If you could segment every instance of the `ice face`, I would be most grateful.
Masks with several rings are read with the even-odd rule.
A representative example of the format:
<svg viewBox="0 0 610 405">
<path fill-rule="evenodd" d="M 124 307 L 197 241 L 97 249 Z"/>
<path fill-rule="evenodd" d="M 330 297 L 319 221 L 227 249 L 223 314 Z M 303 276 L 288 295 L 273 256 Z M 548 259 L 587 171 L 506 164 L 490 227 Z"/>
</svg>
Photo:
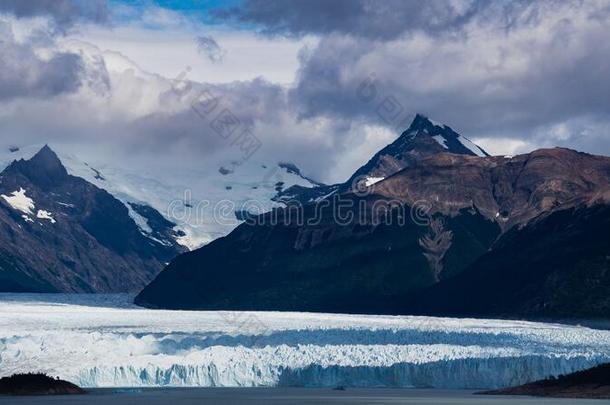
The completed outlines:
<svg viewBox="0 0 610 405">
<path fill-rule="evenodd" d="M 361 386 L 464 388 L 492 388 L 523 383 L 552 375 L 568 373 L 610 360 L 610 332 L 574 326 L 513 321 L 413 317 L 367 316 L 268 312 L 198 312 L 147 310 L 129 304 L 131 297 L 124 295 L 62 295 L 0 294 L 0 376 L 29 371 L 43 371 L 86 387 L 151 386 L 323 386 Z"/>
</svg>

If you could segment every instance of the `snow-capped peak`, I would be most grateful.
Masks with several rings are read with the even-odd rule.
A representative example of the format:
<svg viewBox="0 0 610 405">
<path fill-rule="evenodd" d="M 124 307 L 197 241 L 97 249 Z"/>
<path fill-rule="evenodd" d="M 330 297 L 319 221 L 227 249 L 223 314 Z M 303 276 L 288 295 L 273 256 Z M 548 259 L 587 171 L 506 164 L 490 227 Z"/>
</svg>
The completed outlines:
<svg viewBox="0 0 610 405">
<path fill-rule="evenodd" d="M 426 137 L 431 137 L 437 144 L 450 153 L 471 155 L 481 157 L 490 156 L 484 150 L 467 138 L 456 132 L 449 126 L 439 123 L 421 114 L 417 114 L 410 126 L 404 134 L 409 135 L 405 139 L 413 141 L 413 137 L 422 134 Z"/>
</svg>

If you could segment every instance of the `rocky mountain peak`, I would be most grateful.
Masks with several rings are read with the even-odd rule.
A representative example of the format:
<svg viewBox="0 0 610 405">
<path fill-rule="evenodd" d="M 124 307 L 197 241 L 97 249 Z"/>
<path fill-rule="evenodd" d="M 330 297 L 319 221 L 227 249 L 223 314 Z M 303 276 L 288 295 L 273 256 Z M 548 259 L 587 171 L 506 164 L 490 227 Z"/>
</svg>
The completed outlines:
<svg viewBox="0 0 610 405">
<path fill-rule="evenodd" d="M 402 149 L 418 150 L 426 152 L 425 154 L 432 154 L 436 148 L 439 152 L 444 152 L 482 157 L 490 155 L 477 145 L 448 126 L 437 122 L 423 115 L 418 113 L 414 118 L 410 126 L 400 137 L 400 145 Z M 433 148 L 429 145 L 434 144 Z"/>
<path fill-rule="evenodd" d="M 417 112 L 412 122 L 406 132 L 422 131 L 425 129 L 430 130 L 436 127 L 441 128 L 445 127 L 445 126 L 434 121 L 430 119 L 426 116 Z"/>
<path fill-rule="evenodd" d="M 45 189 L 62 182 L 68 178 L 68 173 L 66 169 L 55 152 L 47 145 L 46 145 L 30 159 L 26 160 L 22 159 L 18 161 L 14 161 L 6 170 L 17 172 L 25 176 L 33 183 Z"/>
<path fill-rule="evenodd" d="M 362 178 L 369 183 L 380 181 L 416 163 L 423 158 L 442 153 L 483 157 L 490 155 L 472 141 L 456 132 L 450 127 L 436 122 L 421 114 L 416 114 L 410 126 L 393 142 L 382 149 L 366 164 L 358 169 L 346 183 L 340 187 L 342 192 L 348 190 Z"/>
<path fill-rule="evenodd" d="M 41 169 L 45 170 L 45 171 L 63 175 L 67 174 L 67 170 L 63 165 L 56 153 L 46 144 L 39 152 L 30 159 L 30 164 L 34 165 Z"/>
<path fill-rule="evenodd" d="M 153 278 L 163 265 L 185 249 L 175 241 L 181 235 L 173 231 L 175 224 L 168 221 L 157 211 L 144 204 L 135 204 L 128 207 L 109 193 L 80 177 L 70 175 L 54 151 L 46 145 L 30 159 L 14 160 L 0 175 L 0 227 L 4 230 L 0 235 L 0 268 L 4 268 L 0 275 L 0 291 L 69 292 L 116 292 L 137 291 Z"/>
</svg>

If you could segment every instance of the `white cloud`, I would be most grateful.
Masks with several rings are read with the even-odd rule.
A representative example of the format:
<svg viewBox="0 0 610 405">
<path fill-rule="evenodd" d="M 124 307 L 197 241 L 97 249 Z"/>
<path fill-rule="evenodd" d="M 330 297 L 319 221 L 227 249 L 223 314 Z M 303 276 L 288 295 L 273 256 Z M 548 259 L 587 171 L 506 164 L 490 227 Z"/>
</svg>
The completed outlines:
<svg viewBox="0 0 610 405">
<path fill-rule="evenodd" d="M 476 138 L 472 140 L 491 155 L 505 156 L 508 155 L 513 156 L 518 154 L 530 152 L 535 149 L 534 145 L 522 140 L 507 138 Z"/>
<path fill-rule="evenodd" d="M 346 141 L 341 156 L 334 160 L 335 166 L 330 170 L 333 182 L 341 182 L 345 181 L 361 166 L 378 151 L 392 142 L 397 138 L 398 134 L 391 130 L 383 126 L 364 124 L 353 127 L 349 137 Z"/>
<path fill-rule="evenodd" d="M 230 31 L 202 25 L 196 27 L 178 28 L 170 28 L 162 30 L 130 25 L 111 28 L 97 25 L 89 25 L 82 28 L 77 38 L 96 45 L 103 50 L 113 50 L 126 55 L 145 70 L 171 78 L 175 77 L 188 66 L 192 68 L 191 79 L 209 83 L 222 83 L 251 80 L 260 77 L 272 82 L 287 85 L 292 83 L 299 68 L 298 53 L 303 46 L 315 44 L 317 39 L 310 37 L 299 39 L 273 38 L 262 37 L 250 32 L 240 31 Z M 200 35 L 211 36 L 221 45 L 224 52 L 222 64 L 213 63 L 199 52 L 195 39 Z"/>
</svg>

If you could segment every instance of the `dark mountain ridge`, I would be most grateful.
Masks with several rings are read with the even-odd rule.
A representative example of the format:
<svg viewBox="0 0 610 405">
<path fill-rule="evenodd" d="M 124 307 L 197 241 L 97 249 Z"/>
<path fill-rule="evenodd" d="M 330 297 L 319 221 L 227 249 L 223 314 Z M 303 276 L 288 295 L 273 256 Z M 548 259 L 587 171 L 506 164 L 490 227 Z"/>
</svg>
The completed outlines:
<svg viewBox="0 0 610 405">
<path fill-rule="evenodd" d="M 405 305 L 405 310 L 413 314 L 429 314 L 445 316 L 510 317 L 534 319 L 583 319 L 608 318 L 610 314 L 610 240 L 607 233 L 610 228 L 610 193 L 601 200 L 597 199 L 590 203 L 542 214 L 522 228 L 515 227 L 504 234 L 493 246 L 492 250 L 484 254 L 465 270 L 450 280 L 444 280 L 414 295 Z"/>
<path fill-rule="evenodd" d="M 0 291 L 71 292 L 125 292 L 138 290 L 154 277 L 164 264 L 185 250 L 170 238 L 161 241 L 145 236 L 130 216 L 126 206 L 107 192 L 78 177 L 69 175 L 57 155 L 46 145 L 32 159 L 15 161 L 0 174 L 0 259 Z"/>
</svg>

